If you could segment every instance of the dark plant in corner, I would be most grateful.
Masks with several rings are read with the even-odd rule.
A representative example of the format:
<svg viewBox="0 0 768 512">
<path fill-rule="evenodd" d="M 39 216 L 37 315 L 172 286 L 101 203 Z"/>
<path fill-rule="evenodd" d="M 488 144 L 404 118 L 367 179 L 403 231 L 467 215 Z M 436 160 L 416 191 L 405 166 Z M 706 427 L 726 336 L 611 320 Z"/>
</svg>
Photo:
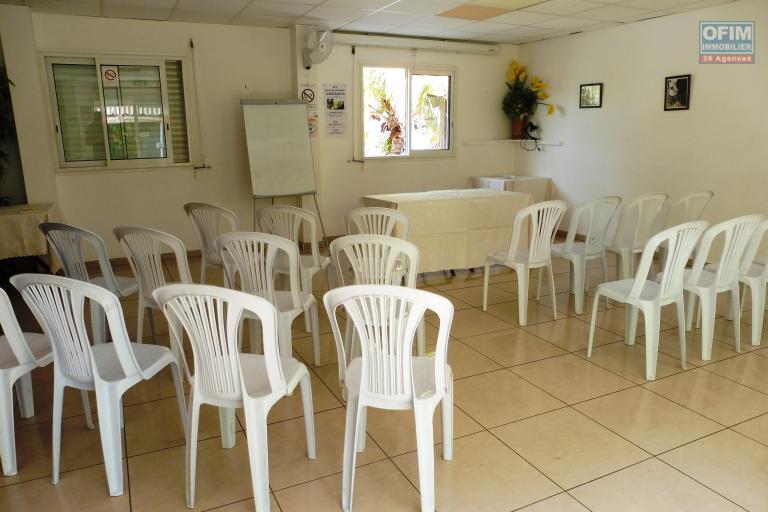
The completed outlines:
<svg viewBox="0 0 768 512">
<path fill-rule="evenodd" d="M 524 138 L 529 116 L 533 115 L 539 104 L 547 106 L 547 115 L 552 115 L 555 111 L 555 106 L 542 100 L 549 98 L 546 88 L 546 83 L 534 75 L 529 82 L 526 66 L 520 66 L 517 61 L 512 61 L 507 76 L 506 84 L 508 89 L 502 103 L 502 110 L 512 122 L 512 139 Z"/>
<path fill-rule="evenodd" d="M 1 143 L 15 140 L 16 134 L 14 127 L 10 93 L 10 86 L 15 84 L 8 77 L 6 68 L 3 65 L 0 69 L 0 206 L 5 206 L 10 204 L 11 199 L 3 194 L 3 188 L 7 178 L 10 161 L 10 156 L 3 148 Z"/>
</svg>

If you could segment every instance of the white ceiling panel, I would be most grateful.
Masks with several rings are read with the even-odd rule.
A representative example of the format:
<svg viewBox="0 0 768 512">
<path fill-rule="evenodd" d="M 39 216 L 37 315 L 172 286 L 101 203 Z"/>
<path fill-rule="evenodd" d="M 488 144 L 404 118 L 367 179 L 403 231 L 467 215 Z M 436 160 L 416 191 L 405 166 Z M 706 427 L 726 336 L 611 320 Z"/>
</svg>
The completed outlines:
<svg viewBox="0 0 768 512">
<path fill-rule="evenodd" d="M 270 1 L 252 1 L 242 12 L 243 14 L 263 16 L 271 16 L 298 17 L 317 7 L 308 3 L 303 4 L 297 3 L 290 3 Z"/>
<path fill-rule="evenodd" d="M 103 16 L 110 17 L 134 19 L 155 20 L 168 20 L 172 9 L 145 7 L 134 7 L 118 5 L 105 5 L 103 7 Z"/>
<path fill-rule="evenodd" d="M 121 6 L 139 8 L 172 9 L 177 0 L 103 0 L 104 6 Z"/>
<path fill-rule="evenodd" d="M 175 10 L 190 11 L 203 11 L 211 14 L 216 13 L 237 13 L 250 3 L 250 0 L 215 0 L 215 2 L 208 0 L 179 0 L 175 5 Z"/>
<path fill-rule="evenodd" d="M 233 14 L 225 12 L 208 12 L 201 10 L 188 10 L 174 9 L 171 13 L 169 20 L 172 21 L 188 22 L 203 23 L 211 23 L 226 24 L 233 18 Z"/>
<path fill-rule="evenodd" d="M 87 1 L 81 2 L 77 1 L 55 0 L 30 0 L 25 3 L 34 9 L 43 12 L 54 12 L 68 15 L 101 16 L 101 8 L 98 1 Z"/>
<path fill-rule="evenodd" d="M 291 17 L 269 16 L 264 16 L 244 14 L 241 14 L 230 21 L 231 24 L 252 26 L 269 27 L 287 27 L 292 23 L 295 18 Z"/>
<path fill-rule="evenodd" d="M 324 6 L 352 8 L 377 10 L 382 9 L 394 3 L 395 7 L 398 2 L 394 0 L 326 0 L 323 4 Z"/>
<path fill-rule="evenodd" d="M 395 4 L 385 8 L 384 10 L 393 10 L 401 12 L 406 12 L 411 14 L 432 16 L 452 9 L 467 2 L 467 0 L 401 0 Z"/>
<path fill-rule="evenodd" d="M 513 25 L 530 25 L 550 19 L 555 16 L 522 10 L 516 11 L 492 18 L 492 22 Z"/>
<path fill-rule="evenodd" d="M 595 21 L 575 18 L 563 17 L 557 17 L 552 19 L 534 25 L 534 26 L 546 28 L 562 30 L 562 31 L 575 30 L 582 30 L 591 26 L 599 25 L 601 23 Z"/>
<path fill-rule="evenodd" d="M 694 2 L 691 0 L 629 0 L 621 3 L 620 5 L 630 7 L 640 8 L 650 10 L 666 10 L 671 8 L 683 6 L 687 3 L 689 4 Z"/>
<path fill-rule="evenodd" d="M 575 17 L 598 21 L 623 21 L 640 19 L 644 17 L 649 17 L 653 11 L 622 6 L 620 5 L 609 5 L 572 15 Z"/>
<path fill-rule="evenodd" d="M 307 12 L 304 16 L 309 18 L 324 19 L 343 21 L 354 21 L 371 12 L 370 10 L 366 10 L 354 8 L 330 7 L 331 6 L 320 5 Z"/>
<path fill-rule="evenodd" d="M 561 16 L 565 16 L 581 12 L 599 7 L 601 4 L 584 0 L 549 0 L 549 1 L 526 8 L 525 11 L 547 14 Z"/>
</svg>

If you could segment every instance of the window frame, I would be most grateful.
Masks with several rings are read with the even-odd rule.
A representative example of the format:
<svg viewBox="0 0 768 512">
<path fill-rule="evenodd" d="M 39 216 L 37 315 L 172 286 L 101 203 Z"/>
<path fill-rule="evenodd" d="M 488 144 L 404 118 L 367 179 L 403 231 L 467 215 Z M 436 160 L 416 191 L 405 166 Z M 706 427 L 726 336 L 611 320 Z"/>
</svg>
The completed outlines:
<svg viewBox="0 0 768 512">
<path fill-rule="evenodd" d="M 149 54 L 145 55 L 122 53 L 103 53 L 59 51 L 49 49 L 38 52 L 47 82 L 45 91 L 48 96 L 48 106 L 51 119 L 51 133 L 56 147 L 58 172 L 111 172 L 123 170 L 139 170 L 193 168 L 198 154 L 199 137 L 198 128 L 193 121 L 197 118 L 196 104 L 194 100 L 196 91 L 193 79 L 190 62 L 186 55 Z M 110 156 L 109 136 L 106 125 L 106 114 L 101 69 L 101 65 L 130 66 L 155 66 L 159 68 L 161 85 L 161 93 L 166 151 L 166 158 L 157 158 L 112 160 Z M 101 113 L 105 153 L 105 160 L 67 162 L 65 158 L 62 132 L 53 73 L 53 64 L 86 64 L 95 66 L 99 99 L 101 103 Z M 189 162 L 173 163 L 173 135 L 170 123 L 169 99 L 165 65 L 165 61 L 181 61 L 184 90 L 185 116 Z"/>
<path fill-rule="evenodd" d="M 456 158 L 455 122 L 456 116 L 455 98 L 456 94 L 456 68 L 448 66 L 414 65 L 403 62 L 379 61 L 373 61 L 358 61 L 356 65 L 355 74 L 358 114 L 354 116 L 356 154 L 356 158 L 363 161 L 405 161 L 413 159 L 444 158 Z M 365 110 L 364 69 L 371 67 L 404 69 L 406 73 L 406 121 L 408 124 L 407 135 L 408 155 L 393 155 L 365 156 L 365 129 L 363 117 Z M 411 148 L 412 114 L 412 75 L 432 75 L 449 77 L 448 124 L 448 137 L 449 145 L 447 149 L 416 150 Z"/>
</svg>

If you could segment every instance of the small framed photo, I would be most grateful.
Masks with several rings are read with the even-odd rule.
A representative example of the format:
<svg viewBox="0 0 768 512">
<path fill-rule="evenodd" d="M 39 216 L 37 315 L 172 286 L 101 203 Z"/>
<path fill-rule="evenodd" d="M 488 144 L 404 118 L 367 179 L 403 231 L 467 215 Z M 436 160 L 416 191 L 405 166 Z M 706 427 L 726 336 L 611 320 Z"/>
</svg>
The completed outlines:
<svg viewBox="0 0 768 512">
<path fill-rule="evenodd" d="M 590 84 L 584 84 L 580 85 L 580 108 L 602 108 L 602 101 L 603 83 L 592 83 Z"/>
<path fill-rule="evenodd" d="M 665 78 L 664 111 L 687 110 L 690 106 L 690 96 L 691 74 L 672 76 Z"/>
</svg>

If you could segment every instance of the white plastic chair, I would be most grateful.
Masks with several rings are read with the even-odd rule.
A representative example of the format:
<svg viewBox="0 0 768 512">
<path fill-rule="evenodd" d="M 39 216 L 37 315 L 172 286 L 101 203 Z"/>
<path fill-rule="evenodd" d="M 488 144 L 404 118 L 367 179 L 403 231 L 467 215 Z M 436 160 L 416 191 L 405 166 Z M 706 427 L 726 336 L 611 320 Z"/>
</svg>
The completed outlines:
<svg viewBox="0 0 768 512">
<path fill-rule="evenodd" d="M 698 191 L 684 195 L 673 201 L 669 202 L 665 209 L 665 227 L 670 227 L 682 223 L 700 220 L 704 212 L 714 195 L 713 191 Z"/>
<path fill-rule="evenodd" d="M 302 292 L 313 293 L 313 276 L 321 270 L 326 270 L 328 289 L 332 285 L 332 270 L 330 266 L 330 258 L 320 254 L 319 249 L 317 230 L 318 219 L 313 212 L 293 206 L 273 205 L 260 208 L 256 211 L 258 224 L 262 232 L 286 238 L 296 244 L 297 248 L 301 247 L 300 234 L 303 223 L 309 228 L 310 255 L 299 254 L 301 286 Z M 283 274 L 289 274 L 285 261 L 279 261 L 277 272 Z M 310 332 L 310 320 L 305 313 L 305 332 Z"/>
<path fill-rule="evenodd" d="M 415 289 L 419 255 L 419 249 L 410 242 L 389 236 L 370 234 L 340 236 L 330 243 L 331 258 L 337 271 L 338 281 L 342 286 L 346 286 L 340 255 L 344 255 L 346 260 L 350 263 L 353 274 L 353 285 L 400 285 L 404 280 L 407 287 Z M 347 321 L 345 332 L 345 351 L 350 358 L 356 355 L 357 345 L 352 323 Z M 425 327 L 422 321 L 417 331 L 417 354 L 422 357 L 425 352 Z"/>
<path fill-rule="evenodd" d="M 192 284 L 192 279 L 189 269 L 186 250 L 182 241 L 174 236 L 151 228 L 122 226 L 115 228 L 113 232 L 123 248 L 128 258 L 131 268 L 139 283 L 138 318 L 136 337 L 137 343 L 143 343 L 143 323 L 146 309 L 161 310 L 151 293 L 156 289 L 167 284 L 163 268 L 162 257 L 162 249 L 169 249 L 173 252 L 181 283 Z M 154 317 L 151 310 L 149 317 L 153 340 L 157 344 L 157 338 Z"/>
<path fill-rule="evenodd" d="M 622 199 L 615 196 L 606 196 L 581 205 L 572 211 L 566 242 L 553 244 L 551 250 L 553 257 L 561 257 L 568 260 L 571 264 L 571 292 L 575 297 L 575 313 L 582 314 L 586 282 L 587 262 L 596 259 L 600 259 L 603 283 L 608 281 L 607 264 L 604 244 L 608 227 Z M 581 225 L 584 230 L 584 242 L 576 242 L 575 237 Z"/>
<path fill-rule="evenodd" d="M 597 287 L 593 303 L 587 357 L 591 357 L 599 297 L 604 296 L 626 305 L 625 342 L 628 346 L 634 344 L 637 323 L 638 309 L 643 311 L 645 326 L 645 340 L 646 358 L 645 371 L 647 380 L 655 380 L 658 354 L 661 307 L 672 303 L 676 305 L 680 346 L 681 367 L 685 370 L 685 307 L 683 291 L 684 279 L 683 271 L 697 242 L 708 225 L 705 221 L 695 221 L 670 228 L 651 237 L 645 245 L 635 277 L 601 284 Z M 671 257 L 666 260 L 657 281 L 648 279 L 655 252 L 661 244 L 668 244 Z"/>
<path fill-rule="evenodd" d="M 207 267 L 219 268 L 223 269 L 223 265 L 215 245 L 215 238 L 224 233 L 240 231 L 238 218 L 235 213 L 229 210 L 215 205 L 203 203 L 188 203 L 183 206 L 186 213 L 193 225 L 201 247 L 201 272 L 200 283 L 205 284 Z"/>
<path fill-rule="evenodd" d="M 79 228 L 59 223 L 41 223 L 39 227 L 52 247 L 61 263 L 66 277 L 92 283 L 103 287 L 120 297 L 126 297 L 138 292 L 138 284 L 135 278 L 114 275 L 103 239 L 95 233 Z M 91 320 L 94 342 L 99 343 L 104 342 L 105 319 L 104 312 L 94 304 L 90 304 Z M 94 277 L 89 276 L 83 254 L 83 242 L 89 243 L 97 258 L 101 275 Z"/>
<path fill-rule="evenodd" d="M 0 287 L 0 326 L 4 334 L 0 336 L 0 457 L 4 476 L 11 476 L 17 474 L 17 465 L 15 445 L 13 390 L 15 384 L 21 418 L 31 418 L 34 414 L 34 408 L 31 372 L 34 368 L 46 366 L 52 362 L 53 356 L 50 343 L 44 334 L 22 332 L 14 314 L 8 295 Z"/>
<path fill-rule="evenodd" d="M 433 416 L 437 405 L 441 405 L 443 459 L 451 461 L 453 445 L 453 378 L 451 369 L 447 362 L 447 349 L 454 307 L 447 298 L 422 290 L 388 285 L 357 285 L 333 289 L 324 295 L 324 302 L 334 333 L 339 364 L 339 377 L 348 396 L 344 447 L 342 507 L 345 512 L 352 510 L 354 475 L 356 453 L 361 447 L 360 438 L 365 439 L 365 411 L 367 407 L 395 410 L 413 409 L 415 414 L 421 507 L 421 511 L 433 511 L 435 507 L 434 488 Z M 434 311 L 440 320 L 435 357 L 412 357 L 412 347 L 415 331 L 426 310 Z M 361 340 L 362 356 L 353 358 L 348 365 L 336 315 L 337 308 L 344 307 Z"/>
<path fill-rule="evenodd" d="M 691 269 L 685 270 L 685 290 L 690 293 L 687 305 L 686 328 L 689 332 L 692 328 L 695 306 L 698 298 L 700 302 L 702 330 L 701 334 L 702 346 L 702 360 L 711 360 L 716 310 L 716 298 L 719 293 L 731 292 L 731 311 L 734 316 L 734 349 L 740 353 L 740 324 L 741 310 L 739 292 L 739 282 L 740 270 L 745 252 L 758 226 L 765 218 L 761 215 L 746 215 L 723 222 L 709 228 L 703 236 Z M 705 268 L 713 242 L 719 236 L 723 237 L 724 244 L 719 262 L 705 272 Z"/>
<path fill-rule="evenodd" d="M 213 286 L 176 284 L 163 287 L 152 292 L 155 300 L 162 306 L 174 334 L 175 342 L 181 344 L 185 332 L 192 348 L 195 374 L 191 374 L 185 361 L 185 371 L 191 385 L 189 400 L 189 433 L 186 444 L 186 505 L 190 508 L 194 507 L 197 445 L 200 405 L 208 404 L 224 408 L 244 407 L 251 475 L 256 511 L 268 511 L 270 507 L 267 435 L 267 416 L 273 405 L 281 398 L 293 393 L 298 384 L 301 388 L 308 454 L 309 459 L 316 459 L 311 382 L 307 368 L 292 357 L 280 357 L 278 347 L 278 314 L 274 306 L 264 299 L 245 293 Z M 259 318 L 263 331 L 264 355 L 240 354 L 238 347 L 238 329 L 244 314 Z M 234 414 L 225 435 L 235 436 Z"/>
<path fill-rule="evenodd" d="M 178 363 L 176 357 L 164 346 L 135 344 L 129 341 L 119 300 L 116 295 L 102 287 L 65 277 L 37 274 L 22 274 L 11 277 L 11 282 L 21 293 L 51 342 L 54 362 L 52 480 L 54 484 L 59 482 L 61 427 L 64 387 L 70 387 L 86 391 L 95 391 L 101 441 L 110 496 L 123 495 L 122 440 L 121 428 L 123 424 L 122 397 L 126 391 L 141 381 L 150 379 L 169 365 L 173 375 L 182 426 L 186 425 L 186 413 Z M 85 328 L 84 303 L 86 299 L 96 302 L 105 310 L 112 342 L 91 345 Z"/>
<path fill-rule="evenodd" d="M 557 200 L 537 203 L 520 210 L 515 217 L 510 245 L 506 253 L 489 254 L 486 259 L 484 270 L 483 293 L 483 311 L 487 311 L 487 300 L 490 272 L 490 265 L 501 264 L 513 269 L 517 275 L 519 314 L 519 324 L 523 326 L 527 325 L 527 315 L 529 276 L 529 269 L 546 267 L 549 273 L 555 320 L 557 319 L 553 270 L 551 262 L 551 244 L 568 205 L 563 201 Z M 530 239 L 527 247 L 521 244 L 521 237 L 526 236 L 525 229 L 530 231 Z M 542 279 L 538 279 L 537 294 L 536 298 L 539 298 Z"/>
<path fill-rule="evenodd" d="M 755 260 L 758 251 L 768 232 L 768 218 L 758 226 L 746 251 L 740 268 L 739 281 L 751 290 L 752 324 L 752 334 L 751 345 L 761 345 L 764 311 L 767 307 L 766 300 L 766 290 L 768 283 L 768 262 L 760 262 Z M 741 308 L 745 304 L 746 288 L 742 291 Z"/>
<path fill-rule="evenodd" d="M 668 198 L 668 194 L 654 193 L 640 196 L 627 203 L 620 212 L 620 217 L 611 241 L 606 245 L 605 249 L 616 254 L 620 279 L 630 279 L 633 273 L 635 255 L 642 253 L 647 242 L 657 227 L 663 207 Z"/>
<path fill-rule="evenodd" d="M 240 290 L 264 298 L 277 308 L 279 321 L 278 328 L 278 335 L 281 357 L 292 358 L 292 338 L 291 327 L 294 320 L 303 312 L 308 312 L 316 367 L 320 364 L 320 350 L 319 323 L 316 299 L 311 292 L 302 289 L 299 283 L 299 256 L 297 246 L 291 241 L 281 237 L 263 233 L 238 232 L 221 235 L 217 238 L 216 243 L 225 265 L 228 286 L 235 287 L 237 273 L 240 277 Z M 275 276 L 278 271 L 278 260 L 281 255 L 287 264 L 285 268 L 288 272 L 289 291 L 275 290 Z M 251 321 L 251 350 L 256 352 L 258 345 L 256 322 Z"/>
<path fill-rule="evenodd" d="M 408 215 L 400 211 L 393 209 L 381 207 L 365 207 L 354 209 L 348 212 L 345 218 L 345 222 L 347 234 L 351 235 L 356 234 L 369 234 L 391 236 L 395 236 L 404 240 L 408 239 L 410 227 L 410 219 Z M 399 223 L 400 229 L 396 230 Z"/>
</svg>

